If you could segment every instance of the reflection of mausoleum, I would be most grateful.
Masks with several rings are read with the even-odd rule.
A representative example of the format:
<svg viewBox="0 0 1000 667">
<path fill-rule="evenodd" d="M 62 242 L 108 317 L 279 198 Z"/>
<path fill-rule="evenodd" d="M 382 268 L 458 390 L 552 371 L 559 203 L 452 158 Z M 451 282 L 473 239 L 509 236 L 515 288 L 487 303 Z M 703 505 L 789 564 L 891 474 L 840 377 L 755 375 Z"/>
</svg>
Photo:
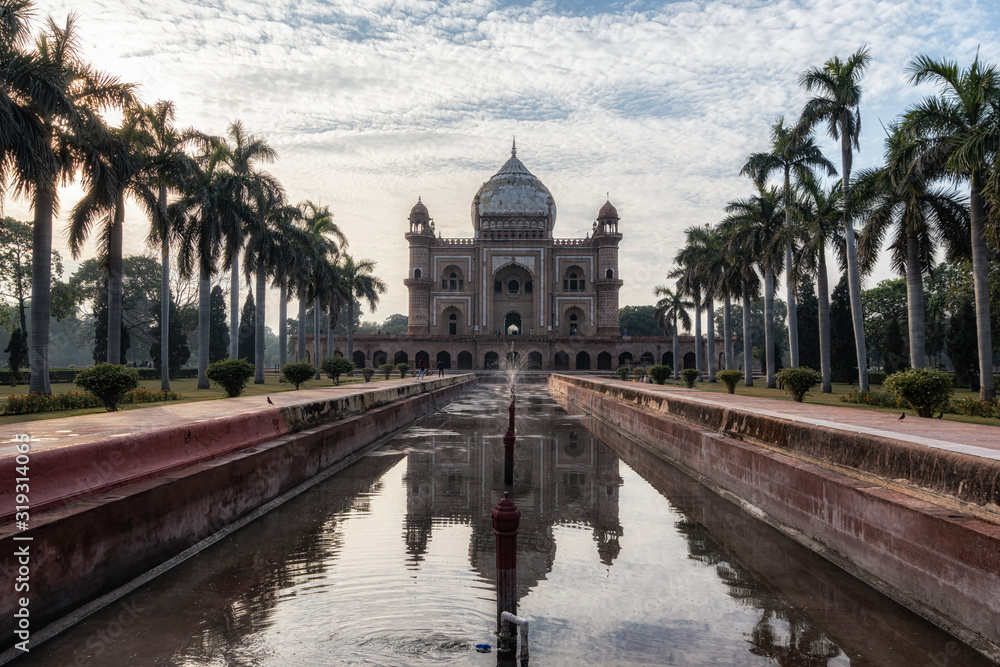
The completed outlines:
<svg viewBox="0 0 1000 667">
<path fill-rule="evenodd" d="M 597 558 L 610 567 L 620 551 L 619 492 L 622 484 L 617 456 L 579 425 L 555 425 L 550 434 L 517 436 L 512 499 L 523 513 L 518 536 L 518 585 L 520 598 L 551 570 L 557 553 L 553 530 L 558 525 L 592 530 Z M 471 435 L 431 437 L 407 455 L 407 510 L 404 535 L 410 560 L 419 564 L 427 550 L 435 525 L 458 523 L 472 526 L 469 550 L 470 564 L 485 577 L 492 577 L 495 570 L 495 542 L 490 515 L 502 493 L 504 468 L 502 436 L 478 426 Z"/>
<path fill-rule="evenodd" d="M 427 206 L 420 200 L 411 208 L 406 238 L 410 249 L 408 274 L 404 282 L 410 294 L 407 336 L 355 336 L 353 359 L 358 367 L 404 362 L 415 368 L 422 362 L 432 369 L 442 360 L 447 368 L 474 369 L 495 367 L 512 346 L 532 367 L 561 370 L 612 370 L 622 364 L 673 363 L 670 342 L 661 337 L 622 337 L 619 330 L 619 291 L 623 283 L 619 270 L 618 248 L 621 238 L 618 212 L 609 200 L 601 207 L 586 238 L 555 238 L 556 203 L 546 186 L 518 159 L 515 145 L 507 162 L 478 190 L 471 205 L 472 238 L 440 238 Z M 682 336 L 681 341 L 681 367 L 694 367 L 694 337 Z"/>
</svg>

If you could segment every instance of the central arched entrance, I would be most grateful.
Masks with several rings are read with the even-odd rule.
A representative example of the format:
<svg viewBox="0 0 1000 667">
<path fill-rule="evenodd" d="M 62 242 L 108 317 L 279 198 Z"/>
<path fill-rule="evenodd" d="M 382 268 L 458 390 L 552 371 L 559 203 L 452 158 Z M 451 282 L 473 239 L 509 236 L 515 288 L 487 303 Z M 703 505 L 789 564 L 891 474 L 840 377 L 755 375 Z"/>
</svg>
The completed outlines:
<svg viewBox="0 0 1000 667">
<path fill-rule="evenodd" d="M 504 333 L 507 335 L 520 335 L 522 332 L 522 319 L 520 314 L 516 312 L 511 312 L 506 315 L 504 322 Z"/>
</svg>

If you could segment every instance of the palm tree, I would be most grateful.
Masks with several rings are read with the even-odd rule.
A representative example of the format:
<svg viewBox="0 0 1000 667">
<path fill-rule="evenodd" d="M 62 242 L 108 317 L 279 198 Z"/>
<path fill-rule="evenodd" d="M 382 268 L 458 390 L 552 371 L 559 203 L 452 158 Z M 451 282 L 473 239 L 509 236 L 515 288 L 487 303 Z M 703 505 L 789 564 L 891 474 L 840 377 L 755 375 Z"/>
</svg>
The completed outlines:
<svg viewBox="0 0 1000 667">
<path fill-rule="evenodd" d="M 11 177 L 17 192 L 31 197 L 34 211 L 30 348 L 31 392 L 50 394 L 48 365 L 51 271 L 52 220 L 56 209 L 58 183 L 73 180 L 79 172 L 84 191 L 106 203 L 114 199 L 120 177 L 131 169 L 129 156 L 101 119 L 100 112 L 107 109 L 124 109 L 134 103 L 133 86 L 95 69 L 82 59 L 76 34 L 75 17 L 71 15 L 62 28 L 50 18 L 33 52 L 25 51 L 26 25 L 30 4 L 21 0 L 12 0 L 0 9 L 0 30 L 4 33 L 0 50 L 0 69 L 3 87 L 0 102 L 0 162 L 4 184 Z"/>
<path fill-rule="evenodd" d="M 746 264 L 758 263 L 764 276 L 765 357 L 767 388 L 777 387 L 775 376 L 776 366 L 775 352 L 776 342 L 774 324 L 774 276 L 783 270 L 784 254 L 787 244 L 784 234 L 784 213 L 781 203 L 782 197 L 775 188 L 767 189 L 759 185 L 757 195 L 731 202 L 726 207 L 727 216 L 723 222 L 727 230 L 728 250 L 731 255 Z M 749 303 L 744 302 L 744 323 L 746 329 L 749 325 Z M 750 281 L 749 275 L 744 279 Z M 745 363 L 750 366 L 748 358 Z"/>
<path fill-rule="evenodd" d="M 827 61 L 822 68 L 809 68 L 800 78 L 800 84 L 807 90 L 819 93 L 805 104 L 800 124 L 805 129 L 826 122 L 829 136 L 841 142 L 842 180 L 846 203 L 850 201 L 850 180 L 853 150 L 860 150 L 859 138 L 861 127 L 860 105 L 862 93 L 860 80 L 870 61 L 868 47 L 862 47 L 845 61 L 835 57 Z M 848 265 L 847 270 L 859 376 L 859 386 L 862 391 L 868 391 L 867 354 L 861 298 L 860 271 L 858 263 L 852 213 L 847 206 L 843 219 Z"/>
<path fill-rule="evenodd" d="M 363 259 L 356 262 L 350 255 L 343 255 L 341 263 L 341 270 L 347 291 L 350 296 L 347 300 L 348 310 L 347 356 L 351 358 L 353 351 L 354 307 L 356 302 L 363 300 L 367 301 L 370 310 L 374 311 L 379 300 L 379 295 L 384 294 L 387 289 L 386 284 L 374 274 L 376 263 L 369 259 Z"/>
<path fill-rule="evenodd" d="M 815 275 L 819 308 L 818 316 L 822 389 L 824 393 L 832 393 L 830 322 L 830 295 L 826 251 L 832 242 L 838 249 L 845 248 L 842 234 L 838 234 L 838 229 L 843 229 L 842 191 L 840 180 L 826 190 L 814 176 L 809 175 L 797 184 L 798 196 L 794 202 L 795 214 L 803 226 L 802 244 L 793 270 L 799 275 L 808 274 Z M 846 270 L 846 256 L 842 256 L 841 267 Z"/>
<path fill-rule="evenodd" d="M 170 217 L 183 217 L 183 233 L 178 261 L 183 275 L 191 275 L 196 259 L 199 278 L 199 339 L 198 388 L 208 388 L 210 384 L 205 374 L 208 365 L 210 340 L 210 304 L 211 282 L 221 255 L 234 246 L 232 241 L 223 246 L 227 239 L 242 238 L 243 225 L 254 219 L 254 214 L 239 195 L 239 185 L 234 175 L 225 169 L 226 148 L 219 142 L 211 139 L 205 142 L 204 149 L 196 159 L 196 169 L 186 183 L 179 200 L 170 207 Z"/>
<path fill-rule="evenodd" d="M 949 61 L 938 61 L 921 54 L 909 65 L 910 81 L 915 84 L 931 82 L 938 86 L 939 94 L 926 98 L 908 109 L 905 115 L 904 129 L 919 138 L 922 151 L 918 167 L 932 174 L 939 167 L 955 177 L 970 180 L 970 231 L 980 371 L 980 400 L 987 401 L 996 398 L 993 376 L 988 271 L 988 254 L 986 242 L 987 212 L 984 197 L 984 188 L 993 185 L 990 189 L 995 195 L 1000 189 L 995 187 L 998 176 L 994 167 L 990 174 L 1000 143 L 1000 111 L 1000 73 L 995 66 L 982 66 L 977 57 L 968 69 L 961 71 L 956 63 Z"/>
<path fill-rule="evenodd" d="M 269 189 L 273 190 L 280 187 L 271 175 L 256 168 L 257 163 L 263 162 L 272 163 L 277 157 L 277 153 L 265 141 L 247 133 L 241 121 L 231 122 L 227 132 L 228 141 L 224 143 L 224 160 L 234 177 L 235 196 L 248 206 L 252 206 L 253 200 L 259 191 Z M 243 243 L 243 233 L 227 236 L 226 262 L 230 265 L 231 275 L 230 314 L 230 356 L 235 359 L 238 355 L 238 326 L 240 303 L 239 253 Z"/>
<path fill-rule="evenodd" d="M 927 366 L 924 339 L 925 312 L 924 305 L 923 274 L 933 268 L 935 251 L 939 241 L 944 242 L 952 259 L 966 254 L 970 236 L 970 217 L 966 202 L 957 198 L 952 189 L 931 187 L 928 173 L 912 168 L 917 146 L 896 124 L 890 126 L 886 144 L 884 167 L 860 172 L 854 188 L 859 192 L 871 193 L 865 207 L 867 215 L 859 240 L 859 259 L 863 267 L 873 265 L 887 234 L 891 234 L 890 252 L 893 269 L 905 276 L 907 288 L 907 315 L 911 367 L 919 368 Z"/>
<path fill-rule="evenodd" d="M 727 369 L 732 367 L 731 297 L 735 289 L 732 279 L 734 274 L 732 263 L 725 250 L 725 241 L 718 227 L 705 226 L 705 251 L 701 256 L 701 273 L 704 277 L 703 284 L 707 316 L 707 333 L 709 362 L 708 366 L 709 382 L 714 382 L 716 378 L 715 321 L 715 300 L 721 297 L 724 301 L 723 317 L 724 349 Z"/>
<path fill-rule="evenodd" d="M 793 261 L 794 239 L 796 235 L 791 217 L 792 173 L 800 180 L 817 168 L 824 169 L 829 177 L 836 174 L 835 166 L 823 155 L 811 136 L 811 131 L 798 131 L 792 127 L 785 127 L 783 116 L 771 127 L 771 151 L 766 153 L 756 153 L 749 155 L 740 175 L 749 175 L 759 185 L 763 185 L 774 173 L 783 173 L 783 206 L 785 213 L 785 232 L 787 240 L 785 251 L 785 266 L 790 269 L 786 276 L 786 285 L 789 341 L 791 366 L 796 368 L 799 364 L 795 292 L 795 282 L 790 272 Z"/>
<path fill-rule="evenodd" d="M 674 261 L 678 266 L 668 274 L 668 278 L 677 280 L 677 290 L 693 299 L 695 314 L 694 324 L 696 344 L 695 348 L 696 366 L 699 370 L 703 370 L 701 324 L 702 308 L 711 292 L 711 277 L 705 273 L 707 256 L 713 252 L 711 245 L 712 235 L 709 228 L 697 226 L 685 229 L 686 243 L 676 254 Z M 714 356 L 714 327 L 709 316 L 711 355 Z M 711 381 L 714 381 L 714 364 L 709 364 L 712 368 L 708 371 Z M 709 305 L 709 313 L 714 309 Z"/>
<path fill-rule="evenodd" d="M 671 289 L 666 286 L 655 286 L 653 292 L 659 299 L 655 305 L 655 316 L 660 328 L 665 334 L 669 328 L 672 335 L 673 376 L 676 381 L 679 377 L 679 368 L 678 324 L 682 325 L 686 331 L 691 329 L 691 319 L 687 309 L 695 307 L 693 302 L 685 300 L 682 291 L 678 289 Z"/>
<path fill-rule="evenodd" d="M 314 312 L 314 360 L 318 368 L 320 357 L 320 322 L 321 300 L 326 299 L 337 276 L 333 267 L 341 250 L 348 245 L 346 237 L 335 222 L 328 206 L 320 206 L 308 200 L 299 205 L 300 213 L 306 234 L 310 240 L 308 249 L 310 257 L 308 276 L 304 276 L 305 281 L 299 285 L 298 293 L 299 305 L 299 343 L 297 347 L 297 356 L 301 356 L 304 351 L 305 335 L 305 317 L 307 300 L 313 302 Z"/>
<path fill-rule="evenodd" d="M 308 276 L 310 272 L 309 255 L 306 250 L 310 244 L 309 238 L 299 224 L 301 220 L 301 209 L 295 207 L 289 210 L 288 217 L 280 222 L 279 247 L 279 257 L 273 265 L 273 285 L 279 289 L 279 368 L 284 367 L 287 359 L 287 338 L 288 334 L 287 315 L 287 306 L 290 294 L 294 291 L 300 276 Z"/>
</svg>

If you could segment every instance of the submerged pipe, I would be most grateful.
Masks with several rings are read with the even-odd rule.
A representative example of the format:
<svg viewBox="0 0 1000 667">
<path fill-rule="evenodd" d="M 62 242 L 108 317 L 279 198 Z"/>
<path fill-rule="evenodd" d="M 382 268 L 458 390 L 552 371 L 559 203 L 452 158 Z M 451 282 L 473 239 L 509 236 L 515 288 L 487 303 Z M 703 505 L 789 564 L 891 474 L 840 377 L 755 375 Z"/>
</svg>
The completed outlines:
<svg viewBox="0 0 1000 667">
<path fill-rule="evenodd" d="M 506 491 L 491 514 L 496 543 L 498 655 L 512 653 L 515 646 L 511 646 L 512 635 L 508 622 L 503 621 L 503 613 L 508 612 L 516 613 L 517 605 L 516 545 L 521 513 L 510 498 Z"/>
<path fill-rule="evenodd" d="M 514 394 L 512 389 L 511 396 L 511 402 L 509 406 L 509 420 L 508 429 L 502 440 L 505 448 L 504 469 L 504 482 L 506 486 L 513 486 L 513 480 L 514 449 L 515 439 L 514 431 L 515 409 Z"/>
<path fill-rule="evenodd" d="M 520 647 L 519 658 L 523 661 L 529 660 L 529 621 L 508 611 L 504 611 L 501 615 L 501 621 L 509 624 L 513 624 L 518 627 L 518 631 Z"/>
</svg>

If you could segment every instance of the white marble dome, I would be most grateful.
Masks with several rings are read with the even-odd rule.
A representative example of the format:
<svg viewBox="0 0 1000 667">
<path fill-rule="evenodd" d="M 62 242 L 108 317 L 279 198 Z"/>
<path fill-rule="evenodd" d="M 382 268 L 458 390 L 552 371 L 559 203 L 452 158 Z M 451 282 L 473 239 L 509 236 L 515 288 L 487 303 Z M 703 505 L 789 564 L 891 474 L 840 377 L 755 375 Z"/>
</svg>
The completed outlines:
<svg viewBox="0 0 1000 667">
<path fill-rule="evenodd" d="M 516 156 L 515 144 L 511 157 L 494 176 L 482 185 L 473 202 L 471 210 L 472 221 L 476 231 L 480 231 L 481 223 L 484 227 L 507 221 L 519 220 L 525 223 L 531 223 L 531 227 L 538 225 L 546 232 L 551 232 L 556 216 L 556 207 L 551 194 L 544 184 L 528 170 Z"/>
</svg>

